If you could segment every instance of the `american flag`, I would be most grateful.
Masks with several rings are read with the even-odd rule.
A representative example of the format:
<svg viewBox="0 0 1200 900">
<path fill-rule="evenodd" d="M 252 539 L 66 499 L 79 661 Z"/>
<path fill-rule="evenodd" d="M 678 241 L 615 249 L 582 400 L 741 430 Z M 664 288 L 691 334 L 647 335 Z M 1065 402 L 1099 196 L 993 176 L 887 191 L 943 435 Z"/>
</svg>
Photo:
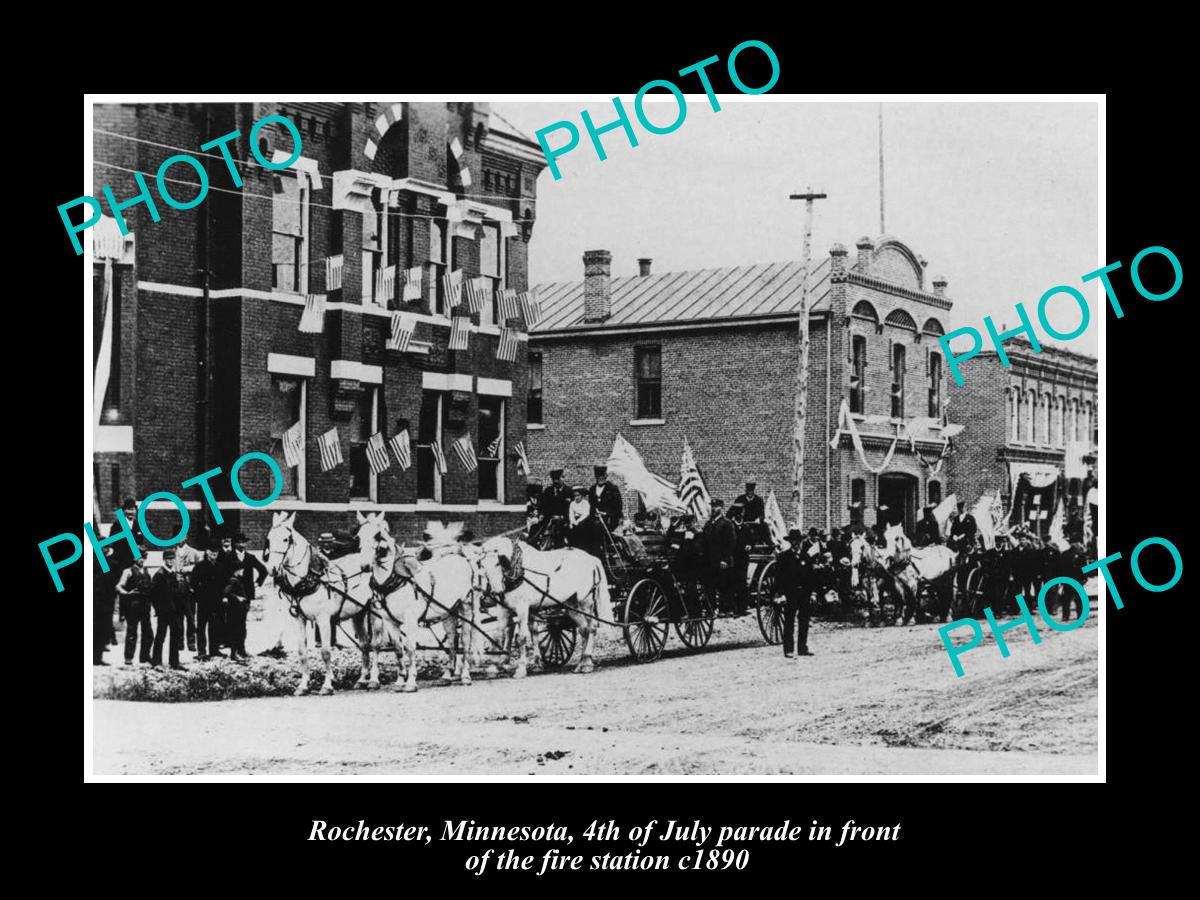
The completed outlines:
<svg viewBox="0 0 1200 900">
<path fill-rule="evenodd" d="M 378 432 L 369 437 L 366 446 L 366 451 L 370 468 L 373 473 L 377 475 L 386 470 L 390 464 L 382 432 Z"/>
<path fill-rule="evenodd" d="M 681 463 L 681 476 L 678 489 L 678 493 L 685 506 L 698 518 L 707 518 L 711 511 L 711 504 L 709 495 L 689 444 L 685 438 L 684 448 Z"/>
<path fill-rule="evenodd" d="M 406 429 L 402 429 L 388 442 L 402 471 L 406 471 L 411 465 L 411 448 L 409 431 Z"/>
<path fill-rule="evenodd" d="M 320 436 L 318 441 L 320 450 L 322 471 L 327 472 L 341 464 L 343 460 L 338 433 L 336 427 Z"/>
<path fill-rule="evenodd" d="M 435 463 L 438 470 L 443 475 L 447 473 L 448 469 L 444 453 L 440 443 L 435 440 L 430 446 L 431 451 L 434 457 Z"/>
<path fill-rule="evenodd" d="M 504 321 L 521 317 L 521 310 L 520 305 L 517 300 L 517 291 L 510 289 L 496 291 L 496 301 L 500 320 Z"/>
<path fill-rule="evenodd" d="M 304 310 L 300 319 L 298 330 L 303 333 L 321 333 L 323 330 L 326 296 L 322 294 L 307 294 Z"/>
<path fill-rule="evenodd" d="M 417 320 L 411 314 L 394 312 L 391 318 L 390 335 L 386 345 L 388 350 L 397 350 L 402 353 L 406 352 L 410 341 L 415 331 Z"/>
<path fill-rule="evenodd" d="M 515 329 L 511 329 L 507 327 L 500 327 L 499 340 L 496 353 L 497 358 L 503 360 L 511 362 L 516 360 L 519 344 L 518 333 Z"/>
<path fill-rule="evenodd" d="M 514 452 L 518 462 L 518 473 L 522 475 L 528 476 L 530 471 L 524 442 L 522 441 L 515 445 Z"/>
<path fill-rule="evenodd" d="M 423 266 L 416 266 L 405 271 L 405 280 L 403 294 L 403 301 L 407 302 L 420 300 L 422 296 Z"/>
<path fill-rule="evenodd" d="M 482 458 L 496 459 L 499 455 L 501 442 L 502 438 L 499 434 L 495 439 L 488 444 L 482 455 Z"/>
<path fill-rule="evenodd" d="M 452 448 L 463 467 L 468 472 L 474 472 L 477 468 L 477 462 L 473 446 L 468 435 L 464 435 L 453 442 Z"/>
<path fill-rule="evenodd" d="M 483 303 L 487 296 L 487 278 L 479 277 L 468 280 L 465 285 L 464 296 L 466 306 L 470 313 L 476 314 L 481 312 Z"/>
<path fill-rule="evenodd" d="M 443 290 L 447 308 L 454 308 L 461 302 L 462 282 L 462 270 L 455 270 L 442 277 L 443 286 Z"/>
<path fill-rule="evenodd" d="M 305 439 L 302 423 L 298 422 L 285 431 L 282 439 L 285 461 L 289 467 L 300 466 L 304 457 Z"/>
<path fill-rule="evenodd" d="M 469 347 L 470 336 L 469 323 L 469 319 L 464 316 L 452 318 L 451 330 L 448 349 L 453 350 L 467 350 Z"/>
<path fill-rule="evenodd" d="M 396 267 L 392 265 L 378 269 L 375 274 L 374 285 L 374 296 L 375 302 L 384 305 L 393 297 Z"/>
<path fill-rule="evenodd" d="M 531 327 L 537 324 L 542 318 L 542 314 L 539 303 L 534 293 L 530 292 L 522 292 L 516 296 L 522 311 L 522 315 L 527 326 Z"/>
<path fill-rule="evenodd" d="M 344 257 L 340 255 L 327 257 L 325 261 L 326 267 L 326 291 L 341 290 Z"/>
</svg>

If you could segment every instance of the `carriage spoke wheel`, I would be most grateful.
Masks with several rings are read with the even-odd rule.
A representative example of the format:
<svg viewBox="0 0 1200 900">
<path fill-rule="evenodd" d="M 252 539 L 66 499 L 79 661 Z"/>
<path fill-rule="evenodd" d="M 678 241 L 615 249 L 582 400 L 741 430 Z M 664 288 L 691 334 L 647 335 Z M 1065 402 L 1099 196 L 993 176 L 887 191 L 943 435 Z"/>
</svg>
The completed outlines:
<svg viewBox="0 0 1200 900">
<path fill-rule="evenodd" d="M 715 610 L 702 584 L 696 581 L 693 586 L 695 601 L 687 611 L 688 621 L 675 623 L 676 632 L 682 641 L 690 648 L 699 649 L 705 646 L 711 638 L 714 628 Z"/>
<path fill-rule="evenodd" d="M 541 656 L 544 668 L 551 669 L 562 667 L 572 658 L 576 643 L 576 631 L 573 622 L 565 615 L 553 615 L 540 620 L 542 627 L 536 632 L 535 636 Z"/>
<path fill-rule="evenodd" d="M 642 579 L 636 583 L 630 591 L 625 603 L 624 616 L 625 625 L 624 632 L 626 642 L 632 656 L 640 662 L 655 660 L 662 654 L 669 632 L 668 600 L 660 584 L 652 579 Z"/>
<path fill-rule="evenodd" d="M 766 565 L 758 577 L 757 604 L 756 614 L 760 630 L 765 640 L 770 644 L 781 644 L 783 635 L 784 612 L 783 605 L 774 603 L 775 595 L 774 560 Z"/>
</svg>

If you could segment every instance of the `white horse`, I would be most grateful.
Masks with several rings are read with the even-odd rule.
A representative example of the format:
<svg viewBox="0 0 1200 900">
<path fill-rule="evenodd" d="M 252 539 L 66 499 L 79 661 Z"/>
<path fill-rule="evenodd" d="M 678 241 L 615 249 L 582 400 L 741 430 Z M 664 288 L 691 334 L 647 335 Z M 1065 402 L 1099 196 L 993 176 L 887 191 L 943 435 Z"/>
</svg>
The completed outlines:
<svg viewBox="0 0 1200 900">
<path fill-rule="evenodd" d="M 274 513 L 272 526 L 267 536 L 267 569 L 274 579 L 281 596 L 289 605 L 294 620 L 301 679 L 294 694 L 301 696 L 309 692 L 308 635 L 307 622 L 330 624 L 350 619 L 362 651 L 362 669 L 356 687 L 379 689 L 378 658 L 372 647 L 369 607 L 371 596 L 363 546 L 363 533 L 378 530 L 382 514 L 374 514 L 377 518 L 367 519 L 360 514 L 360 551 L 332 561 L 323 579 L 309 569 L 313 555 L 312 545 L 294 527 L 295 512 Z M 333 694 L 333 669 L 328 641 L 320 648 L 326 672 L 320 694 Z"/>
<path fill-rule="evenodd" d="M 417 691 L 416 651 L 418 630 L 422 625 L 429 626 L 442 622 L 449 642 L 448 662 L 441 679 L 446 682 L 453 680 L 460 663 L 458 649 L 460 640 L 463 648 L 460 679 L 463 686 L 472 684 L 470 658 L 476 594 L 481 586 L 475 566 L 462 553 L 449 553 L 421 563 L 405 553 L 384 529 L 375 532 L 370 585 L 384 628 L 398 649 L 402 649 L 407 678 L 397 678 L 394 690 L 408 692 Z"/>
<path fill-rule="evenodd" d="M 593 650 L 594 638 L 601 623 L 597 619 L 612 620 L 611 598 L 605 570 L 599 559 L 577 548 L 546 551 L 537 550 L 525 542 L 501 536 L 488 540 L 483 544 L 479 562 L 490 591 L 503 599 L 495 612 L 501 623 L 501 634 L 507 632 L 511 617 L 515 619 L 518 658 L 514 677 L 521 678 L 527 675 L 527 658 L 532 645 L 529 620 L 531 610 L 561 610 L 568 615 L 583 638 L 580 663 L 575 667 L 575 672 L 586 673 L 594 669 Z"/>
<path fill-rule="evenodd" d="M 915 617 L 919 607 L 923 584 L 930 588 L 924 593 L 928 601 L 926 607 L 920 611 L 944 621 L 951 607 L 954 587 L 952 574 L 957 566 L 957 555 L 947 546 L 938 544 L 915 549 L 899 524 L 894 524 L 885 530 L 886 547 L 884 554 L 889 564 L 889 572 L 898 592 L 904 597 L 904 623 Z"/>
</svg>

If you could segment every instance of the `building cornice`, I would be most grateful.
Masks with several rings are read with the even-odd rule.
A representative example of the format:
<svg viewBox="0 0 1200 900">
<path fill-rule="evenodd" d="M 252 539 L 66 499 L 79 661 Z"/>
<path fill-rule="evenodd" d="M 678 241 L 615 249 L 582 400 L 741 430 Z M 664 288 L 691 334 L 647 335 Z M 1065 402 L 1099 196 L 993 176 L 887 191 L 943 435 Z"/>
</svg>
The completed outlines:
<svg viewBox="0 0 1200 900">
<path fill-rule="evenodd" d="M 847 270 L 844 275 L 840 275 L 834 280 L 869 289 L 914 301 L 942 310 L 947 311 L 952 308 L 954 302 L 949 299 L 892 284 L 886 281 L 859 273 L 852 270 Z"/>
<path fill-rule="evenodd" d="M 699 320 L 682 322 L 654 322 L 607 326 L 603 324 L 575 326 L 550 331 L 529 333 L 531 345 L 544 341 L 567 340 L 575 338 L 637 334 L 690 331 L 793 324 L 798 320 L 795 312 L 775 314 L 762 316 Z M 830 316 L 829 309 L 810 311 L 810 320 L 823 320 Z"/>
</svg>

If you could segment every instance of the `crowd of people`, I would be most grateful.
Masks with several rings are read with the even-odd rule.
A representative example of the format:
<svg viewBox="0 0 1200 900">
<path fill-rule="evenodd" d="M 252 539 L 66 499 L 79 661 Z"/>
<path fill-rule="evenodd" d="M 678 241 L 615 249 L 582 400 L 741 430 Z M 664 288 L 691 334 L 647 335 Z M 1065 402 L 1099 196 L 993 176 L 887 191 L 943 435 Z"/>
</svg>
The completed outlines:
<svg viewBox="0 0 1200 900">
<path fill-rule="evenodd" d="M 165 645 L 169 667 L 182 670 L 180 654 L 185 644 L 197 661 L 226 656 L 220 648 L 227 648 L 232 660 L 245 660 L 246 622 L 250 604 L 268 575 L 264 565 L 247 550 L 247 537 L 241 533 L 220 535 L 190 543 L 187 535 L 176 545 L 162 549 L 162 565 L 152 574 L 147 570 L 147 557 L 152 548 L 137 526 L 135 501 L 127 498 L 122 508 L 141 554 L 137 556 L 126 541 L 105 547 L 106 573 L 94 558 L 93 664 L 108 665 L 103 656 L 110 646 L 117 646 L 114 613 L 125 622 L 124 665 L 142 664 L 161 668 Z"/>
</svg>

